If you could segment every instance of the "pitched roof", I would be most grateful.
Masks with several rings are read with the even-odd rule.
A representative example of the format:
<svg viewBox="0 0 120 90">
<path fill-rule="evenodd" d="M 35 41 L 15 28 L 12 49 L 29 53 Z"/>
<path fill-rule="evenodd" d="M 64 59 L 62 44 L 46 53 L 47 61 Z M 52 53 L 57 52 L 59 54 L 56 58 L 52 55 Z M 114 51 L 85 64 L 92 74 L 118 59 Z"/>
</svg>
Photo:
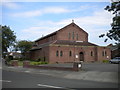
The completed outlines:
<svg viewBox="0 0 120 90">
<path fill-rule="evenodd" d="M 59 31 L 63 30 L 63 29 L 68 27 L 72 25 L 74 26 L 74 25 L 81 29 L 82 31 L 88 34 L 88 33 L 81 28 L 73 22 L 71 23 L 68 25 L 67 25 L 64 27 L 54 32 L 47 35 L 36 40 L 34 41 L 36 42 L 40 40 L 42 40 L 49 37 L 54 35 Z"/>
<path fill-rule="evenodd" d="M 88 42 L 83 42 L 77 41 L 79 42 L 74 41 L 62 40 L 58 40 L 54 43 L 53 44 L 68 45 L 72 45 L 83 46 L 98 46 L 98 45 Z"/>
<path fill-rule="evenodd" d="M 38 45 L 38 46 L 31 49 L 31 51 L 34 50 L 38 50 L 42 48 L 43 47 L 51 45 L 70 45 L 83 46 L 98 46 L 98 45 L 88 42 L 78 42 L 74 41 L 62 40 L 54 40 L 56 41 L 52 41 L 42 44 Z"/>
</svg>

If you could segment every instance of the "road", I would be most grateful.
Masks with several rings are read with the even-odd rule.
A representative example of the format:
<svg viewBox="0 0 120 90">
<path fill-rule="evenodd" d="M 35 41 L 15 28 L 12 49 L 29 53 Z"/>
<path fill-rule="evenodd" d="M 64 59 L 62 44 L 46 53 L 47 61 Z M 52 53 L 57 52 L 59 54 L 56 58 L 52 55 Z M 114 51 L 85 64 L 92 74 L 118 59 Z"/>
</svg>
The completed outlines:
<svg viewBox="0 0 120 90">
<path fill-rule="evenodd" d="M 3 69 L 2 75 L 3 73 L 3 88 L 59 88 L 68 89 L 83 88 L 116 88 L 119 86 L 115 83 L 99 82 L 94 81 L 82 80 L 69 79 L 57 77 L 49 76 L 48 75 L 36 74 L 21 72 L 8 71 L 4 70 Z"/>
</svg>

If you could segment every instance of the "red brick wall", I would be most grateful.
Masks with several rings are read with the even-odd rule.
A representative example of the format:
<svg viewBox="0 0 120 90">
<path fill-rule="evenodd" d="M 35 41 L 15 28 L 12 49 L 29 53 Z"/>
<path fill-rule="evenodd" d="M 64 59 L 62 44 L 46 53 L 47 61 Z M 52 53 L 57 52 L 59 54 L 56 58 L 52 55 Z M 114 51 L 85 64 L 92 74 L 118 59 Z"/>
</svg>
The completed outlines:
<svg viewBox="0 0 120 90">
<path fill-rule="evenodd" d="M 98 61 L 106 60 L 110 60 L 111 58 L 111 52 L 109 48 L 105 47 L 97 47 L 97 49 Z M 104 55 L 103 57 L 103 53 L 104 51 Z M 109 58 L 107 58 L 108 55 Z M 105 53 L 106 50 L 106 55 Z"/>
<path fill-rule="evenodd" d="M 51 46 L 49 50 L 50 50 L 50 52 L 49 57 L 50 55 L 49 59 L 50 63 L 59 62 L 69 62 L 80 61 L 80 52 L 83 52 L 84 54 L 84 60 L 85 62 L 88 61 L 86 62 L 91 61 L 96 61 L 96 55 L 97 57 L 96 52 L 96 47 L 93 46 L 89 47 L 83 46 L 85 47 L 81 47 L 67 46 L 59 46 L 61 47 L 57 46 Z M 59 56 L 56 56 L 56 52 L 58 49 L 59 53 Z M 63 55 L 61 58 L 60 54 L 60 51 L 63 51 Z M 69 56 L 69 52 L 71 51 L 72 52 L 72 56 Z M 91 56 L 91 50 L 93 52 L 93 56 Z M 75 57 L 75 55 L 78 55 L 78 58 Z"/>
<path fill-rule="evenodd" d="M 43 49 L 32 51 L 30 53 L 30 58 L 33 60 L 37 60 L 42 57 L 42 58 L 45 57 L 45 61 L 47 61 L 48 63 L 49 57 L 49 47 L 48 46 L 46 47 L 41 48 Z"/>
<path fill-rule="evenodd" d="M 68 62 L 79 61 L 80 59 L 80 52 L 83 52 L 84 56 L 84 60 L 85 62 L 92 61 L 99 61 L 106 60 L 111 58 L 111 53 L 110 49 L 106 47 L 92 46 L 78 46 L 74 48 L 74 46 L 70 46 L 66 45 L 68 46 L 59 46 L 61 47 L 55 46 L 51 46 L 43 47 L 42 50 L 37 50 L 33 51 L 30 53 L 31 59 L 35 59 L 35 60 L 39 58 L 40 57 L 46 56 L 45 57 L 47 62 L 48 60 L 50 63 L 61 62 Z M 68 26 L 64 28 L 63 28 L 53 35 L 42 40 L 40 40 L 35 43 L 40 44 L 41 44 L 54 40 L 68 40 L 81 41 L 88 41 L 88 33 L 87 33 L 80 28 L 76 25 L 73 23 Z M 58 49 L 60 55 L 60 51 L 63 51 L 63 56 L 56 56 L 56 52 Z M 102 52 L 105 51 L 106 51 L 106 55 L 102 56 Z M 72 51 L 72 56 L 69 56 L 69 51 Z M 75 55 L 78 55 L 78 58 L 75 58 Z M 74 33 L 74 40 L 72 36 L 73 35 L 73 31 Z M 91 50 L 93 54 L 93 56 L 91 56 L 91 55 Z M 78 35 L 78 40 L 77 39 L 77 33 Z M 70 39 L 69 36 L 69 32 L 70 34 Z M 109 58 L 106 57 L 108 56 Z"/>
<path fill-rule="evenodd" d="M 88 41 L 88 34 L 80 28 L 74 24 L 72 24 L 58 31 L 57 34 L 53 35 L 51 35 L 51 36 L 46 38 L 42 40 L 36 41 L 36 44 L 39 44 L 37 45 L 41 44 L 54 40 L 70 40 L 75 41 L 73 40 L 78 41 Z M 74 33 L 74 40 L 72 36 L 73 35 L 73 31 Z M 70 39 L 69 37 L 68 33 L 69 34 L 70 32 Z M 78 38 L 77 40 L 77 36 L 78 34 Z"/>
<path fill-rule="evenodd" d="M 48 61 L 50 63 L 61 62 L 61 63 L 65 62 L 69 62 L 80 61 L 80 52 L 83 52 L 84 56 L 84 62 L 99 61 L 105 60 L 109 60 L 111 57 L 111 53 L 109 48 L 105 47 L 101 47 L 97 46 L 99 47 L 93 46 L 77 46 L 73 47 L 75 46 L 70 46 L 66 45 L 62 46 L 56 45 L 57 46 L 43 47 L 42 50 L 38 50 L 34 51 L 31 52 L 31 59 L 34 59 L 35 60 L 40 58 L 41 57 L 45 56 L 46 61 Z M 58 50 L 59 52 L 59 56 L 56 56 L 56 51 Z M 103 56 L 102 53 L 104 51 L 106 51 L 106 55 Z M 60 51 L 62 51 L 63 52 L 63 56 L 60 56 Z M 72 52 L 72 56 L 69 56 L 69 52 L 71 51 Z M 75 55 L 78 55 L 78 58 L 75 57 Z M 92 57 L 91 54 L 91 50 L 92 52 Z M 109 56 L 109 58 L 106 57 Z"/>
<path fill-rule="evenodd" d="M 57 35 L 53 35 L 51 36 L 46 38 L 35 42 L 35 43 L 39 45 L 47 42 L 52 41 L 57 39 L 56 36 Z"/>
<path fill-rule="evenodd" d="M 75 25 L 73 27 L 72 23 L 70 26 L 65 28 L 61 30 L 57 33 L 57 40 L 68 40 L 82 41 L 88 41 L 88 34 L 81 29 L 79 28 Z M 74 33 L 74 40 L 72 36 L 73 35 L 73 31 Z M 77 39 L 77 33 L 78 35 L 78 40 Z M 69 36 L 69 32 L 70 34 L 70 39 Z"/>
</svg>

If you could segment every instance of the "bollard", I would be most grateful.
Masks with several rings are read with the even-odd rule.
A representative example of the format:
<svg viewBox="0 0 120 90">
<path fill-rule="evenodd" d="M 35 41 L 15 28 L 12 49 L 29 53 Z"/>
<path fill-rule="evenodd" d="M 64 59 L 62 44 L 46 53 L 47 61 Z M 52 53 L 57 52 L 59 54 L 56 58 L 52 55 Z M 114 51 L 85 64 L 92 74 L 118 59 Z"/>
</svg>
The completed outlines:
<svg viewBox="0 0 120 90">
<path fill-rule="evenodd" d="M 14 66 L 18 66 L 18 60 L 12 60 L 11 65 Z"/>
<path fill-rule="evenodd" d="M 82 63 L 80 62 L 74 62 L 73 64 L 73 68 L 75 71 L 79 71 L 82 67 Z"/>
<path fill-rule="evenodd" d="M 26 67 L 30 65 L 30 61 L 23 61 L 23 67 Z"/>
</svg>

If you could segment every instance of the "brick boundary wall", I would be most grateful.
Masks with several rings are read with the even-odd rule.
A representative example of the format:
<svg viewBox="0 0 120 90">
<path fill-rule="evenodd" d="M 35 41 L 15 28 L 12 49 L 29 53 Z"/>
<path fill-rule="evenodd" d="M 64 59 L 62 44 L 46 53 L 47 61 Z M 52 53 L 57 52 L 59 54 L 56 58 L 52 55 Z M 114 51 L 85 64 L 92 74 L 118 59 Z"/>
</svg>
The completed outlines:
<svg viewBox="0 0 120 90">
<path fill-rule="evenodd" d="M 33 65 L 29 65 L 29 63 L 28 61 L 26 65 L 26 61 L 23 65 L 24 68 L 30 68 L 43 69 L 47 69 L 56 70 L 60 70 L 73 71 L 78 71 L 82 69 L 78 67 L 79 62 L 78 64 L 74 63 L 73 66 L 74 67 L 56 67 L 52 66 L 54 67 L 50 66 L 39 66 Z"/>
<path fill-rule="evenodd" d="M 12 66 L 18 66 L 18 60 L 12 60 L 11 65 Z"/>
</svg>

